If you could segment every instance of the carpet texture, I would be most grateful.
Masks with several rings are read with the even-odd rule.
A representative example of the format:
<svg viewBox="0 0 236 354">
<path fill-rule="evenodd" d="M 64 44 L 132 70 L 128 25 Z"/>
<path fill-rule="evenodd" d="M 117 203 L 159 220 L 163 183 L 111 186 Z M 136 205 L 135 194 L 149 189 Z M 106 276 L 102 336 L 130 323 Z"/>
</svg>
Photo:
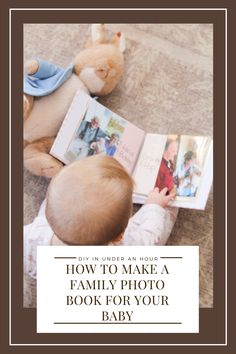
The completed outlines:
<svg viewBox="0 0 236 354">
<path fill-rule="evenodd" d="M 125 73 L 118 86 L 111 94 L 99 100 L 101 103 L 146 131 L 166 134 L 171 133 L 191 135 L 212 135 L 213 131 L 213 28 L 211 24 L 106 24 L 109 34 L 118 31 L 124 32 L 126 36 Z M 200 307 L 213 307 L 213 195 L 211 191 L 205 211 L 181 209 L 176 223 L 168 243 L 170 245 L 200 245 Z M 52 61 L 56 64 L 66 67 L 80 50 L 84 48 L 84 44 L 90 35 L 90 26 L 86 24 L 25 24 L 24 29 L 24 60 L 39 57 Z M 45 196 L 48 184 L 48 180 L 42 177 L 33 176 L 28 171 L 24 171 L 24 224 L 30 223 L 37 214 L 40 205 Z M 25 282 L 24 307 L 35 307 L 35 282 L 26 277 Z"/>
</svg>

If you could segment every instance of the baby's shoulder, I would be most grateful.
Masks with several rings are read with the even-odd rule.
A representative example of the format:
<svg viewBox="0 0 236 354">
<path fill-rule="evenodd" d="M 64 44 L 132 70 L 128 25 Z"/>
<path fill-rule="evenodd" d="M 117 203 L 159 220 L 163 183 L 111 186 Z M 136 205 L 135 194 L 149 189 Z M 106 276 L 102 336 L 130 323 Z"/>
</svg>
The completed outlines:
<svg viewBox="0 0 236 354">
<path fill-rule="evenodd" d="M 50 245 L 52 237 L 53 237 L 53 232 L 50 226 L 47 221 L 46 217 L 44 215 L 40 215 L 35 218 L 32 224 L 31 224 L 24 226 L 24 237 L 25 241 L 27 244 L 36 245 Z"/>
</svg>

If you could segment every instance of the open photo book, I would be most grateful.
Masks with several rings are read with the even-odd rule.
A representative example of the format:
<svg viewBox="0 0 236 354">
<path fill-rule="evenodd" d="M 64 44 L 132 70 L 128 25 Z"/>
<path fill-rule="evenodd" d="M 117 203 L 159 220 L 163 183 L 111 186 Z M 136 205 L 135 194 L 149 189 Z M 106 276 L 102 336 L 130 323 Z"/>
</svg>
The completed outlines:
<svg viewBox="0 0 236 354">
<path fill-rule="evenodd" d="M 172 206 L 197 209 L 204 209 L 212 183 L 213 175 L 213 142 L 211 137 L 179 135 L 168 135 L 148 133 L 113 112 L 82 91 L 78 91 L 75 96 L 51 149 L 50 154 L 66 164 L 97 154 L 102 154 L 114 157 L 121 163 L 132 176 L 135 182 L 135 187 L 133 198 L 133 203 L 144 204 L 149 192 L 157 186 L 160 190 L 168 187 L 168 193 L 174 190 L 177 197 L 169 204 Z"/>
</svg>

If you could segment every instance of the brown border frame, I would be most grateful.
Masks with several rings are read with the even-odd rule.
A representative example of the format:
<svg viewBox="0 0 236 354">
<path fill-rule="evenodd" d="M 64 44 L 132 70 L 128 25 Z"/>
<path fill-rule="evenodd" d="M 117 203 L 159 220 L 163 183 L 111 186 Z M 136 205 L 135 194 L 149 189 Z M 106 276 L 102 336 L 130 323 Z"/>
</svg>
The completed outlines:
<svg viewBox="0 0 236 354">
<path fill-rule="evenodd" d="M 23 128 L 19 126 L 14 129 L 15 124 L 22 124 L 17 115 L 19 105 L 18 100 L 22 98 L 19 96 L 22 72 L 19 72 L 19 67 L 23 67 L 22 59 L 15 60 L 23 50 L 22 37 L 23 23 L 33 23 L 38 21 L 43 18 L 43 22 L 49 23 L 56 22 L 60 23 L 64 22 L 86 22 L 84 23 L 98 22 L 98 12 L 88 11 L 84 11 L 78 14 L 76 11 L 57 11 L 55 16 L 55 11 L 36 11 L 13 11 L 12 16 L 12 38 L 15 42 L 12 46 L 12 56 L 14 64 L 12 66 L 12 85 L 15 89 L 12 90 L 12 102 L 14 102 L 12 109 L 13 134 Z M 145 20 L 151 23 L 158 22 L 202 22 L 207 22 L 214 23 L 214 38 L 218 38 L 214 45 L 215 50 L 214 57 L 217 58 L 224 53 L 224 18 L 224 11 L 211 12 L 205 11 L 183 11 L 185 12 L 178 11 L 177 16 L 175 11 L 168 10 L 160 13 L 157 11 L 145 12 Z M 144 16 L 142 11 L 133 12 L 121 11 L 108 11 L 108 13 L 104 11 L 103 14 L 102 22 L 117 22 L 119 14 L 124 22 L 142 22 Z M 105 342 L 103 334 L 94 334 L 91 342 L 91 335 L 82 334 L 82 343 L 99 343 L 112 342 L 119 343 L 121 336 L 118 334 L 109 335 L 110 341 L 107 337 Z M 23 292 L 18 281 L 20 263 L 14 258 L 12 259 L 13 269 L 18 269 L 17 273 L 12 273 L 12 278 L 13 294 L 19 293 L 18 297 L 21 298 Z M 225 115 L 220 106 L 215 111 L 215 117 L 219 123 L 214 125 L 215 140 L 220 141 L 222 132 L 224 129 L 224 120 L 219 118 Z M 13 307 L 12 334 L 15 339 L 19 338 L 19 326 L 18 319 L 23 316 L 25 311 L 20 311 L 15 305 L 15 301 L 13 301 Z M 126 334 L 122 336 L 123 343 L 142 343 L 142 335 L 138 334 Z M 149 335 L 145 334 L 145 342 L 155 343 L 158 338 L 164 344 L 166 340 L 166 335 L 161 334 Z M 217 315 L 217 318 L 221 318 L 222 325 L 224 321 L 224 316 L 220 309 L 221 305 L 216 298 L 214 306 L 211 316 Z M 204 310 L 200 312 L 200 334 L 195 342 L 207 341 L 202 336 L 201 328 L 206 319 L 202 320 L 205 316 L 205 311 L 209 312 L 212 310 Z M 222 85 L 218 86 L 215 85 L 215 104 L 221 101 L 218 97 L 224 96 Z M 16 155 L 12 157 L 12 166 L 20 165 L 22 169 L 22 158 Z M 172 334 L 167 337 L 173 337 L 171 342 L 176 343 L 183 343 L 182 335 L 176 335 Z M 19 215 L 20 205 L 13 205 L 12 216 L 14 221 Z M 215 201 L 215 223 L 223 217 L 217 208 L 217 201 Z M 26 321 L 25 325 L 32 323 L 33 318 L 35 322 L 35 311 L 28 309 L 31 320 Z M 223 338 L 221 329 L 213 342 L 221 343 Z M 79 335 L 76 336 L 67 334 L 67 342 L 70 336 L 70 342 L 74 343 L 74 339 L 79 340 Z M 218 235 L 224 233 L 224 225 L 220 226 L 218 224 L 217 231 Z M 222 150 L 214 154 L 221 157 L 221 162 L 224 152 L 223 146 L 219 146 Z M 27 330 L 27 338 L 29 333 L 34 334 L 35 330 L 31 325 Z M 219 70 L 215 78 L 219 77 L 220 69 L 215 59 L 215 69 Z M 56 342 L 63 340 L 64 335 L 58 334 Z M 13 225 L 12 234 L 12 239 L 18 232 Z M 40 337 L 47 342 L 48 335 L 41 334 Z M 15 185 L 13 183 L 12 190 L 12 194 L 16 195 Z M 215 243 L 215 250 L 218 249 L 217 241 L 221 242 L 219 236 Z M 188 334 L 188 342 L 196 336 Z M 22 249 L 22 243 L 19 241 L 18 249 Z M 13 136 L 12 139 L 19 142 L 19 138 Z M 221 253 L 224 248 L 222 237 Z M 219 188 L 214 186 L 216 191 Z M 219 265 L 219 258 L 216 263 Z M 223 194 L 221 199 L 225 199 Z M 216 178 L 215 185 L 218 182 Z M 216 269 L 218 276 L 219 278 L 219 273 Z M 224 82 L 223 78 L 220 82 Z"/>
<path fill-rule="evenodd" d="M 161 343 L 188 344 L 192 343 L 199 344 L 223 344 L 225 340 L 225 296 L 224 288 L 225 276 L 224 270 L 225 260 L 224 255 L 225 241 L 223 236 L 225 232 L 225 198 L 224 194 L 225 176 L 224 172 L 225 140 L 225 121 L 221 118 L 225 116 L 225 73 L 224 12 L 215 10 L 205 11 L 198 10 L 192 11 L 157 11 L 145 12 L 145 21 L 142 11 L 138 15 L 135 11 L 101 12 L 95 11 L 82 12 L 82 18 L 78 17 L 78 12 L 72 11 L 66 11 L 66 15 L 53 17 L 53 11 L 16 11 L 12 17 L 12 34 L 14 38 L 14 45 L 12 49 L 12 57 L 14 61 L 12 68 L 12 125 L 12 151 L 15 151 L 12 155 L 12 194 L 14 198 L 12 204 L 12 237 L 14 241 L 12 260 L 12 292 L 14 296 L 12 303 L 12 342 L 17 344 L 52 343 L 66 343 L 75 344 L 79 342 L 84 343 L 133 343 L 137 345 L 143 343 Z M 214 190 L 216 191 L 214 201 L 214 309 L 200 309 L 200 334 L 195 334 L 103 334 L 35 334 L 35 309 L 23 309 L 22 288 L 22 259 L 19 255 L 22 248 L 22 202 L 23 198 L 22 187 L 22 121 L 19 116 L 19 112 L 22 112 L 22 99 L 21 95 L 22 73 L 18 68 L 23 66 L 22 57 L 22 31 L 24 22 L 56 22 L 61 23 L 122 22 L 133 23 L 144 22 L 148 23 L 157 22 L 186 22 L 191 23 L 195 22 L 202 23 L 207 22 L 214 23 L 214 139 L 215 143 L 214 148 Z M 8 319 L 8 308 L 4 307 L 5 324 L 3 329 L 5 348 L 9 348 L 7 343 L 8 339 L 7 329 Z M 17 3 L 13 3 L 5 8 L 3 23 L 7 34 L 8 32 L 8 16 L 7 11 L 9 7 L 17 7 Z M 5 88 L 2 95 L 3 101 L 7 102 L 8 73 L 6 69 L 4 74 Z M 8 209 L 7 194 L 7 189 L 3 189 L 3 195 L 6 201 L 2 214 L 3 218 L 7 220 Z M 4 118 L 2 123 L 4 131 L 8 132 L 8 108 L 5 103 Z M 5 158 L 5 168 L 3 176 L 4 185 L 8 185 L 8 166 Z M 7 133 L 2 141 L 2 151 L 8 152 Z M 5 273 L 4 299 L 7 303 L 8 280 Z M 5 253 L 3 269 L 8 269 L 7 253 Z M 2 241 L 5 250 L 9 247 L 6 236 Z M 3 57 L 3 67 L 8 68 L 8 58 Z M 197 5 L 205 7 L 211 6 L 200 0 Z M 50 7 L 44 0 L 40 2 L 41 7 Z M 77 6 L 71 1 L 66 4 L 67 8 Z M 25 1 L 25 7 L 32 7 L 31 2 Z M 186 0 L 182 6 L 190 7 Z M 5 40 L 7 54 L 8 45 L 6 35 Z M 112 7 L 104 1 L 103 6 Z M 220 7 L 224 7 L 223 2 L 218 2 Z M 7 224 L 4 230 L 6 235 L 8 231 Z M 163 2 L 159 7 L 167 7 Z M 64 348 L 56 347 L 57 352 Z M 118 4 L 121 8 L 123 0 Z M 157 7 L 152 3 L 149 7 Z M 89 7 L 86 2 L 83 7 Z M 173 2 L 169 6 L 176 6 Z M 90 7 L 97 5 L 90 3 Z M 185 348 L 181 348 L 183 353 Z M 232 20 L 230 16 L 230 25 Z"/>
</svg>

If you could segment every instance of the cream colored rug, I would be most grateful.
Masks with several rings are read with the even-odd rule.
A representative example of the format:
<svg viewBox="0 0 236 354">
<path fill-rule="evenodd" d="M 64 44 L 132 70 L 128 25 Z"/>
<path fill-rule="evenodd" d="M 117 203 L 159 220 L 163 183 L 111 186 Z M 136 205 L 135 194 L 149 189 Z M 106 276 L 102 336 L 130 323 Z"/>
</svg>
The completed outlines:
<svg viewBox="0 0 236 354">
<path fill-rule="evenodd" d="M 99 101 L 107 107 L 149 132 L 168 134 L 169 133 L 203 135 L 212 135 L 213 127 L 213 78 L 212 74 L 213 66 L 213 27 L 209 24 L 110 24 L 106 26 L 110 32 L 123 31 L 127 39 L 127 47 L 125 55 L 125 73 L 117 88 L 108 96 Z M 178 219 L 168 243 L 172 245 L 200 245 L 200 306 L 205 307 L 213 307 L 213 197 L 211 192 L 205 211 L 181 209 Z M 24 28 L 24 60 L 36 57 L 44 58 L 64 67 L 69 64 L 77 52 L 81 50 L 90 34 L 90 26 L 86 24 L 26 24 Z M 25 170 L 24 177 L 24 224 L 30 223 L 36 215 L 47 189 L 48 181 L 44 178 L 34 176 Z M 27 279 L 24 299 L 26 307 L 35 307 L 35 283 Z"/>
</svg>

